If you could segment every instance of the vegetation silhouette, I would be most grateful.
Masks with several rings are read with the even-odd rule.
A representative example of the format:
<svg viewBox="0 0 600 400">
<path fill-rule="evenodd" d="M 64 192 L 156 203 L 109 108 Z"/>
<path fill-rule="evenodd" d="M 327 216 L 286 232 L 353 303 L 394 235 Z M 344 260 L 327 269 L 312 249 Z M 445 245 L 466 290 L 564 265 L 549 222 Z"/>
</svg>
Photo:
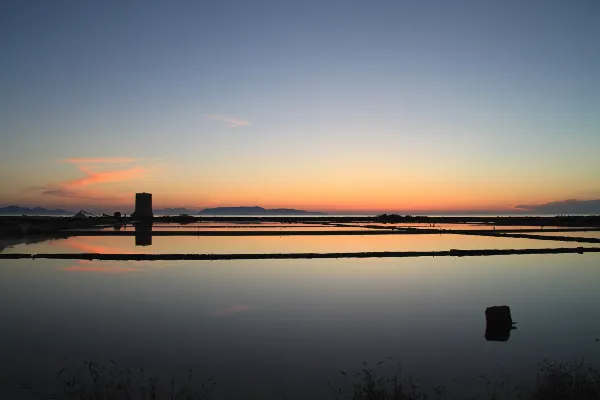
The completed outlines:
<svg viewBox="0 0 600 400">
<path fill-rule="evenodd" d="M 443 385 L 425 385 L 411 375 L 405 375 L 401 365 L 389 357 L 370 366 L 364 361 L 358 372 L 339 370 L 342 377 L 341 386 L 335 385 L 329 380 L 323 386 L 323 395 L 329 394 L 334 400 L 414 400 L 437 399 L 487 399 L 491 400 L 510 399 L 537 400 L 590 400 L 600 398 L 600 370 L 582 360 L 568 363 L 554 363 L 547 360 L 538 363 L 536 376 L 529 381 L 514 383 L 509 374 L 498 380 L 486 376 L 451 378 L 455 387 L 474 392 L 466 397 Z M 114 400 L 204 400 L 224 398 L 218 396 L 218 387 L 223 387 L 227 382 L 218 383 L 212 378 L 198 379 L 190 368 L 181 379 L 163 379 L 154 374 L 149 374 L 142 368 L 121 367 L 112 361 L 105 365 L 91 361 L 75 362 L 65 358 L 66 365 L 56 373 L 56 388 L 47 393 L 29 383 L 21 383 L 20 390 L 26 395 L 39 399 Z M 294 398 L 291 392 L 282 398 Z M 249 392 L 247 398 L 255 398 Z"/>
</svg>

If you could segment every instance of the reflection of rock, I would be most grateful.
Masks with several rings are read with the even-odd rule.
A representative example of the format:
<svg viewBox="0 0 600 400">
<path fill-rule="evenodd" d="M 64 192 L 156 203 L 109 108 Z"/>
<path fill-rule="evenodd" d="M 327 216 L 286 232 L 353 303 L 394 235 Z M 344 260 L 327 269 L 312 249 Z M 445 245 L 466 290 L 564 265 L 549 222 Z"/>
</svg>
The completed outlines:
<svg viewBox="0 0 600 400">
<path fill-rule="evenodd" d="M 135 246 L 148 246 L 152 245 L 152 222 L 144 223 L 141 222 L 134 224 L 135 230 Z"/>
<path fill-rule="evenodd" d="M 485 338 L 489 341 L 507 341 L 510 337 L 510 332 L 512 329 L 516 329 L 513 325 L 513 323 L 509 306 L 494 306 L 492 307 L 488 307 L 485 312 L 486 320 L 486 325 Z"/>
</svg>

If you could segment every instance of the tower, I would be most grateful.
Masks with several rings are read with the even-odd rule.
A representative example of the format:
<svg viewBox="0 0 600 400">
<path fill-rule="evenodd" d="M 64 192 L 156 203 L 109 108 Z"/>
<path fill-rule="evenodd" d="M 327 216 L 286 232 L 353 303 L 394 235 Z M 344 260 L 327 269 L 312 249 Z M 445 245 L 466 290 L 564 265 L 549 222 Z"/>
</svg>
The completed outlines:
<svg viewBox="0 0 600 400">
<path fill-rule="evenodd" d="M 136 193 L 135 208 L 133 215 L 132 213 L 132 218 L 140 220 L 141 219 L 149 219 L 153 218 L 152 203 L 152 194 L 143 192 L 144 193 Z"/>
</svg>

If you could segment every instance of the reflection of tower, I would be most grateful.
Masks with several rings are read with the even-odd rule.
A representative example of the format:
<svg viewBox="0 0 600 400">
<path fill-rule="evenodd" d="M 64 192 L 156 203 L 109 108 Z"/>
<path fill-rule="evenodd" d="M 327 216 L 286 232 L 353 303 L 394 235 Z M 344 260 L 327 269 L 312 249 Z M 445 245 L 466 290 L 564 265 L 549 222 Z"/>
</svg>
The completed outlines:
<svg viewBox="0 0 600 400">
<path fill-rule="evenodd" d="M 487 341 L 499 341 L 504 342 L 509 340 L 510 336 L 511 330 L 516 329 L 513 325 L 515 324 L 512 320 L 510 309 L 508 306 L 495 306 L 491 307 L 488 307 L 485 312 L 486 320 L 486 326 L 485 337 Z"/>
<path fill-rule="evenodd" d="M 135 210 L 131 217 L 138 220 L 145 219 L 150 219 L 153 217 L 152 204 L 152 194 L 143 192 L 145 193 L 136 193 Z"/>
<path fill-rule="evenodd" d="M 135 246 L 152 246 L 152 222 L 140 222 L 135 224 L 134 223 L 135 231 Z"/>
</svg>

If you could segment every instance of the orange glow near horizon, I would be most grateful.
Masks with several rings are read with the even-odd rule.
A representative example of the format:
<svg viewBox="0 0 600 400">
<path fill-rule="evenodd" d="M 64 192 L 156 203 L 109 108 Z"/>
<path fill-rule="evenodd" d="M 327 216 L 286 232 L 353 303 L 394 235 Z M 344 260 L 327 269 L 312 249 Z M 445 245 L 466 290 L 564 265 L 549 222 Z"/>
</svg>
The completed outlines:
<svg viewBox="0 0 600 400">
<path fill-rule="evenodd" d="M 587 181 L 573 183 L 561 176 L 557 184 L 554 177 L 534 179 L 530 176 L 501 175 L 492 180 L 470 169 L 461 170 L 462 175 L 442 173 L 437 166 L 425 165 L 420 169 L 405 173 L 390 161 L 346 162 L 320 161 L 319 165 L 307 165 L 304 169 L 286 164 L 281 170 L 250 165 L 244 175 L 240 175 L 239 170 L 227 165 L 212 175 L 189 165 L 169 165 L 128 157 L 98 158 L 63 158 L 58 163 L 64 171 L 61 180 L 41 183 L 34 188 L 3 194 L 2 201 L 6 204 L 60 208 L 73 211 L 83 208 L 128 212 L 133 211 L 135 192 L 145 191 L 153 194 L 153 208 L 170 208 L 183 207 L 192 212 L 211 207 L 256 206 L 267 208 L 287 208 L 334 213 L 362 213 L 405 212 L 409 213 L 448 212 L 508 212 L 520 204 L 537 204 L 568 199 L 581 192 L 577 185 L 593 188 Z"/>
<path fill-rule="evenodd" d="M 504 211 L 512 209 L 518 204 L 536 204 L 557 200 L 553 197 L 523 197 L 519 200 L 506 196 L 495 197 L 491 191 L 483 195 L 479 193 L 455 193 L 445 196 L 440 193 L 405 194 L 382 190 L 377 193 L 323 193 L 319 195 L 318 190 L 305 196 L 285 195 L 281 193 L 228 193 L 221 196 L 208 197 L 203 193 L 194 193 L 188 192 L 182 195 L 174 196 L 177 191 L 158 191 L 146 186 L 144 191 L 153 193 L 153 205 L 154 209 L 183 207 L 191 211 L 197 211 L 204 208 L 217 207 L 258 206 L 266 208 L 291 208 L 312 211 L 337 212 L 375 212 L 408 211 L 412 212 L 441 211 L 455 212 L 466 211 Z M 87 198 L 67 197 L 54 198 L 47 195 L 42 201 L 39 196 L 12 200 L 14 204 L 25 206 L 40 206 L 70 209 L 84 207 L 126 211 L 134 210 L 135 192 L 123 193 L 94 190 L 86 192 Z"/>
</svg>

